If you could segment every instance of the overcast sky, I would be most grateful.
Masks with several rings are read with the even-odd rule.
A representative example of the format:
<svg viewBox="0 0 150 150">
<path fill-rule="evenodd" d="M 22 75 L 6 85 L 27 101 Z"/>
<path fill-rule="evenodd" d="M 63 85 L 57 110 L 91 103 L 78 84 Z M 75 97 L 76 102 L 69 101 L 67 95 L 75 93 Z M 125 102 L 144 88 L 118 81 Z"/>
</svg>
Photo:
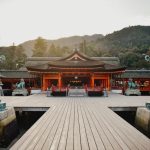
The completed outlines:
<svg viewBox="0 0 150 150">
<path fill-rule="evenodd" d="M 47 39 L 54 39 L 76 35 L 108 34 L 120 29 L 133 25 L 150 25 L 150 0 L 0 0 L 0 46 L 9 46 L 14 42 L 16 45 L 25 41 L 35 39 L 40 36 Z"/>
</svg>

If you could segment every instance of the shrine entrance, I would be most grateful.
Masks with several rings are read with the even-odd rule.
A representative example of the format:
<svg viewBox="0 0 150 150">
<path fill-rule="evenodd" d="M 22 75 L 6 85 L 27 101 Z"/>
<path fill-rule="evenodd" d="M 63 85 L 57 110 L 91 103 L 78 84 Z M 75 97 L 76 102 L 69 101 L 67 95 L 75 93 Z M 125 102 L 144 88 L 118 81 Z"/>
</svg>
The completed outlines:
<svg viewBox="0 0 150 150">
<path fill-rule="evenodd" d="M 89 76 L 77 75 L 72 75 L 68 76 L 63 76 L 62 79 L 62 85 L 65 86 L 70 85 L 72 87 L 79 87 L 77 88 L 81 87 L 84 87 L 84 85 L 90 85 L 90 77 Z"/>
<path fill-rule="evenodd" d="M 65 57 L 60 58 L 50 57 L 39 57 L 41 58 L 35 57 L 29 58 L 27 64 L 27 69 L 32 73 L 36 74 L 39 76 L 41 76 L 42 90 L 47 90 L 47 88 L 52 86 L 53 84 L 55 87 L 56 91 L 60 91 L 64 90 L 69 87 L 67 86 L 69 85 L 76 88 L 81 87 L 81 88 L 85 87 L 86 90 L 96 91 L 100 91 L 99 89 L 107 88 L 105 89 L 109 90 L 111 89 L 112 79 L 112 75 L 121 74 L 125 69 L 126 68 L 121 66 L 118 58 L 116 57 L 90 57 L 76 50 L 73 53 Z M 37 65 L 32 65 L 35 64 Z"/>
<path fill-rule="evenodd" d="M 105 74 L 96 74 L 96 75 L 88 73 L 84 74 L 74 73 L 67 73 L 69 74 L 64 73 L 61 73 L 53 75 L 51 74 L 43 75 L 43 90 L 45 90 L 48 88 L 46 87 L 51 87 L 53 85 L 58 88 L 60 89 L 62 88 L 66 88 L 69 84 L 71 88 L 84 88 L 85 86 L 92 89 L 101 87 L 102 88 L 107 88 L 109 91 L 110 87 L 110 79 L 109 75 Z"/>
</svg>

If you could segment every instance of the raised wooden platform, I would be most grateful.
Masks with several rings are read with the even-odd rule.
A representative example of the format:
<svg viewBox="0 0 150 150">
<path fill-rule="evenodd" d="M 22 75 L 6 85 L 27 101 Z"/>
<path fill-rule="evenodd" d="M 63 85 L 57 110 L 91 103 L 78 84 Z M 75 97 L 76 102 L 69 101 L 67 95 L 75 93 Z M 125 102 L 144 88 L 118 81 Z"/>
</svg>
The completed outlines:
<svg viewBox="0 0 150 150">
<path fill-rule="evenodd" d="M 45 150 L 49 149 L 53 150 L 57 149 L 61 150 L 65 149 L 66 150 L 95 150 L 99 149 L 101 150 L 105 149 L 107 150 L 111 149 L 118 150 L 124 149 L 125 150 L 137 150 L 135 149 L 143 150 L 145 149 L 150 150 L 150 140 L 145 136 L 125 121 L 111 110 L 107 107 L 129 107 L 144 106 L 146 101 L 150 101 L 150 97 L 146 96 L 131 96 L 129 97 L 121 95 L 116 94 L 112 94 L 108 97 L 101 97 L 97 98 L 81 97 L 76 98 L 74 97 L 66 97 L 60 98 L 47 97 L 44 95 L 36 95 L 25 97 L 0 97 L 3 101 L 7 102 L 7 105 L 17 107 L 50 107 L 48 111 L 25 133 L 11 149 L 16 150 L 44 149 Z"/>
</svg>

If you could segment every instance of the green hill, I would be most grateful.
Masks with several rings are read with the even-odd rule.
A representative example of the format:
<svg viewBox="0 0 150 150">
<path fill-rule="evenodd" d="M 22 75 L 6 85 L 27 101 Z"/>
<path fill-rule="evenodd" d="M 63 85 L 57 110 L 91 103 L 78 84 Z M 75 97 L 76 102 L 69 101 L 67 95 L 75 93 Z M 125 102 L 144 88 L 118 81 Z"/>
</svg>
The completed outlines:
<svg viewBox="0 0 150 150">
<path fill-rule="evenodd" d="M 116 56 L 120 58 L 121 64 L 127 66 L 130 70 L 130 68 L 133 69 L 150 68 L 150 62 L 146 62 L 142 54 L 150 54 L 150 26 L 131 26 L 115 32 L 107 35 L 101 39 L 99 39 L 93 43 L 93 49 L 98 50 L 96 51 L 101 51 L 102 56 Z"/>
<path fill-rule="evenodd" d="M 100 39 L 104 36 L 101 34 L 96 34 L 92 35 L 88 35 L 80 36 L 76 36 L 66 37 L 54 40 L 49 40 L 45 39 L 45 41 L 47 44 L 47 49 L 48 49 L 52 46 L 50 45 L 55 45 L 55 47 L 59 47 L 63 49 L 65 47 L 66 47 L 71 51 L 75 48 L 79 46 L 79 44 L 83 42 L 83 40 L 86 40 L 88 42 L 92 42 L 98 40 L 96 39 Z M 25 52 L 28 57 L 32 56 L 35 42 L 36 42 L 36 39 L 34 40 L 27 41 L 21 44 L 21 45 L 25 50 Z M 62 54 L 63 56 L 63 51 Z"/>
<path fill-rule="evenodd" d="M 116 31 L 112 33 L 105 36 L 99 34 L 80 36 L 75 36 L 63 38 L 61 38 L 57 40 L 49 40 L 43 39 L 38 43 L 38 39 L 34 40 L 27 41 L 23 43 L 18 46 L 4 47 L 0 47 L 0 54 L 6 55 L 6 60 L 5 65 L 1 66 L 1 68 L 6 69 L 14 69 L 16 68 L 16 64 L 19 64 L 19 66 L 23 66 L 24 61 L 27 55 L 27 57 L 29 57 L 33 55 L 33 51 L 35 53 L 34 56 L 37 54 L 42 56 L 62 56 L 67 55 L 72 52 L 74 48 L 79 48 L 79 50 L 87 55 L 92 56 L 115 56 L 120 58 L 121 65 L 125 66 L 129 69 L 150 69 L 150 62 L 145 61 L 143 54 L 147 54 L 150 55 L 150 26 L 130 26 L 132 27 L 127 27 L 119 31 Z M 44 46 L 41 45 L 41 49 L 37 47 L 42 43 L 46 43 L 45 44 Z M 36 53 L 36 49 L 38 49 L 38 52 Z M 43 50 L 42 48 L 43 46 L 44 48 Z M 22 59 L 23 61 L 19 60 Z"/>
<path fill-rule="evenodd" d="M 101 39 L 100 39 L 95 42 L 96 46 L 97 46 L 103 49 L 104 50 L 110 50 L 118 48 L 120 51 L 120 49 L 124 49 L 124 50 L 136 48 L 137 49 L 141 49 L 146 48 L 146 49 L 150 47 L 150 26 L 133 26 L 131 27 L 125 28 L 119 31 L 117 31 L 111 34 L 109 34 L 105 36 Z"/>
</svg>

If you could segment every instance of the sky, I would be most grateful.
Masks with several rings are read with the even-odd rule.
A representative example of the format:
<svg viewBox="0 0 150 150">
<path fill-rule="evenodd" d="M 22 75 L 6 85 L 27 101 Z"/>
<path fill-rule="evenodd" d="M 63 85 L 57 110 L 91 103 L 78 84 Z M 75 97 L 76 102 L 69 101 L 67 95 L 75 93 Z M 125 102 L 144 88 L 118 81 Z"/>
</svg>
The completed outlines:
<svg viewBox="0 0 150 150">
<path fill-rule="evenodd" d="M 57 39 L 63 37 L 78 35 L 84 35 L 101 34 L 105 35 L 121 29 L 125 27 L 136 25 L 150 25 L 150 0 L 0 0 L 0 46 L 9 46 L 13 44 L 17 45 L 26 41 L 35 39 L 40 36 L 46 39 Z"/>
</svg>

